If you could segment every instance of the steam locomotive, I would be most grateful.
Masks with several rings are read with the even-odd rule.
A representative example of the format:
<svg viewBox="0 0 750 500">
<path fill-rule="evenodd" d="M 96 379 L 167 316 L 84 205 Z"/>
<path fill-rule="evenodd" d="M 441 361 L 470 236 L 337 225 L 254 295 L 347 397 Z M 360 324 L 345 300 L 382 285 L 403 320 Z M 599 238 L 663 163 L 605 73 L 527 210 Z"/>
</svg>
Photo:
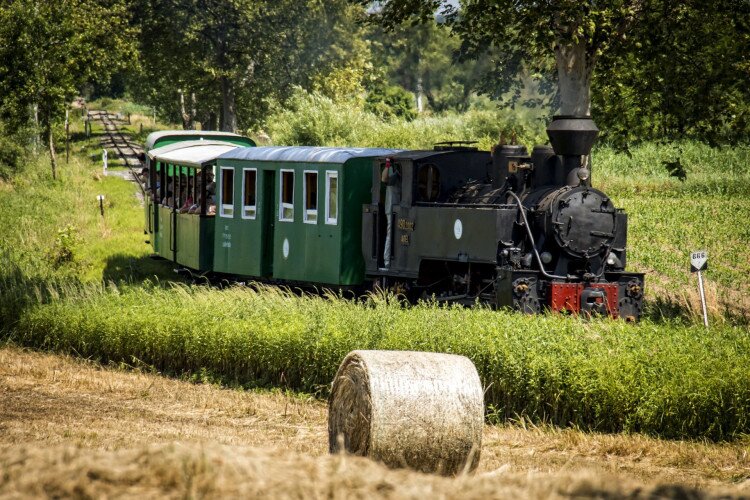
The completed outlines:
<svg viewBox="0 0 750 500">
<path fill-rule="evenodd" d="M 225 278 L 362 291 L 375 285 L 397 289 L 410 297 L 471 304 L 477 301 L 530 313 L 546 310 L 589 315 L 607 315 L 635 322 L 641 316 L 644 274 L 626 272 L 627 217 L 604 193 L 592 187 L 587 159 L 599 131 L 589 117 L 557 116 L 547 130 L 552 146 L 535 146 L 530 156 L 523 146 L 498 144 L 491 153 L 462 144 L 444 143 L 428 151 L 403 151 L 384 149 L 243 146 L 237 135 L 214 133 L 209 135 L 162 132 L 149 139 L 148 161 L 150 180 L 146 203 L 146 231 L 156 254 L 192 272 Z M 382 182 L 383 170 L 398 172 L 388 187 Z M 394 188 L 400 196 L 394 204 L 385 196 Z"/>
<path fill-rule="evenodd" d="M 379 159 L 381 169 L 387 160 L 395 163 L 401 172 L 403 186 L 401 203 L 393 209 L 396 233 L 390 266 L 384 270 L 383 253 L 387 227 L 383 222 L 382 191 L 374 188 L 372 202 L 364 208 L 363 246 L 368 252 L 366 262 L 368 278 L 385 283 L 401 282 L 407 289 L 443 300 L 470 302 L 477 300 L 534 314 L 545 309 L 590 315 L 607 315 L 635 322 L 641 316 L 644 285 L 644 274 L 626 272 L 627 215 L 604 193 L 591 186 L 591 173 L 587 159 L 599 131 L 590 117 L 556 116 L 547 130 L 552 146 L 535 146 L 530 156 L 524 146 L 498 144 L 492 154 L 454 145 L 438 146 L 435 151 L 403 152 Z"/>
</svg>

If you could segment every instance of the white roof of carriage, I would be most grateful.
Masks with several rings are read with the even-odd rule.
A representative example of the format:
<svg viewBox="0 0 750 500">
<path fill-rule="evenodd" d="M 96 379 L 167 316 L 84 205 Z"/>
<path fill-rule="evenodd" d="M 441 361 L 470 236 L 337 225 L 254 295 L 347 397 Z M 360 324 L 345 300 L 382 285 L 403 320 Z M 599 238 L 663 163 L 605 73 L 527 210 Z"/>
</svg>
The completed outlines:
<svg viewBox="0 0 750 500">
<path fill-rule="evenodd" d="M 220 141 L 187 141 L 169 145 L 149 151 L 148 154 L 151 159 L 164 163 L 169 163 L 183 166 L 200 167 L 205 164 L 214 160 L 222 154 L 234 149 L 238 149 L 238 145 Z"/>
<path fill-rule="evenodd" d="M 219 159 L 286 162 L 323 163 L 342 164 L 353 158 L 386 156 L 397 153 L 401 150 L 378 148 L 344 148 L 300 146 L 287 146 L 283 147 L 240 147 L 221 155 Z"/>
</svg>

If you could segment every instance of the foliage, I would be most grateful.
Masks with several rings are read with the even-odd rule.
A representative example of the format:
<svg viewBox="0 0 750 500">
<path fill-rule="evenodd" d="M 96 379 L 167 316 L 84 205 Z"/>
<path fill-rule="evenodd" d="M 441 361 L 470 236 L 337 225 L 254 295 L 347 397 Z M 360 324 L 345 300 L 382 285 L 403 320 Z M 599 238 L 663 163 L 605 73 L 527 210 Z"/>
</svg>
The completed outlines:
<svg viewBox="0 0 750 500">
<path fill-rule="evenodd" d="M 0 127 L 0 179 L 7 180 L 20 173 L 23 167 L 23 162 L 26 151 L 23 146 L 26 139 L 22 133 L 18 132 L 14 134 L 6 134 L 1 125 Z"/>
<path fill-rule="evenodd" d="M 453 34 L 462 41 L 459 53 L 461 58 L 482 61 L 481 76 L 473 79 L 476 89 L 498 100 L 514 102 L 523 97 L 521 75 L 534 76 L 542 95 L 555 95 L 552 107 L 562 106 L 560 114 L 587 114 L 589 110 L 589 85 L 592 90 L 594 116 L 605 133 L 605 139 L 619 146 L 645 140 L 694 138 L 714 144 L 747 141 L 750 136 L 750 62 L 750 6 L 743 0 L 722 0 L 717 2 L 656 0 L 620 0 L 612 2 L 552 2 L 475 0 L 461 3 L 459 12 L 455 3 L 430 0 L 417 0 L 408 2 L 380 2 L 374 18 L 388 29 L 398 33 L 404 21 L 435 26 L 435 19 L 446 18 Z"/>
<path fill-rule="evenodd" d="M 750 140 L 750 6 L 746 1 L 724 0 L 709 3 L 696 0 L 688 0 L 676 3 L 665 0 L 647 2 L 640 22 L 630 31 L 621 52 L 602 54 L 595 79 L 594 109 L 597 121 L 610 141 L 619 144 L 653 139 L 694 138 L 712 143 L 733 143 Z"/>
<path fill-rule="evenodd" d="M 77 233 L 75 226 L 69 224 L 57 231 L 57 236 L 52 247 L 48 253 L 49 258 L 56 269 L 65 264 L 74 262 L 75 248 L 79 242 L 80 238 Z"/>
<path fill-rule="evenodd" d="M 368 94 L 366 99 L 365 110 L 383 118 L 398 117 L 410 120 L 416 117 L 416 112 L 414 108 L 414 96 L 399 86 L 393 85 L 380 84 L 373 87 Z"/>
<path fill-rule="evenodd" d="M 355 21 L 360 9 L 349 6 L 342 0 L 323 2 L 308 0 L 259 1 L 247 0 L 136 0 L 137 23 L 142 27 L 141 48 L 142 70 L 130 80 L 137 99 L 156 107 L 168 120 L 182 123 L 185 128 L 192 128 L 196 119 L 207 129 L 218 128 L 231 131 L 256 125 L 267 112 L 270 98 L 284 100 L 294 84 L 310 88 L 321 81 L 319 74 L 336 73 L 338 85 L 323 90 L 346 94 L 357 87 L 359 74 L 368 64 L 364 44 L 358 39 Z M 357 65 L 353 75 L 346 72 L 349 59 L 357 59 Z"/>
<path fill-rule="evenodd" d="M 408 19 L 430 23 L 438 7 L 442 4 L 441 15 L 446 17 L 454 32 L 462 41 L 461 52 L 469 57 L 476 58 L 490 56 L 493 64 L 489 67 L 483 90 L 500 99 L 511 89 L 517 97 L 519 88 L 518 75 L 529 69 L 533 72 L 551 72 L 554 67 L 557 72 L 561 114 L 586 115 L 590 108 L 590 79 L 598 57 L 605 52 L 617 49 L 623 35 L 638 17 L 641 6 L 640 0 L 619 0 L 608 2 L 590 2 L 564 1 L 554 2 L 475 0 L 461 4 L 460 12 L 454 4 L 438 2 L 434 0 L 422 0 L 410 2 L 387 1 L 382 3 L 376 19 L 391 29 Z"/>
<path fill-rule="evenodd" d="M 450 140 L 470 140 L 479 141 L 479 146 L 487 150 L 495 143 L 501 133 L 508 139 L 515 133 L 521 141 L 531 144 L 541 141 L 543 132 L 541 122 L 537 121 L 532 113 L 521 114 L 505 109 L 473 110 L 464 114 L 448 113 L 441 115 L 421 115 L 411 121 L 393 117 L 384 119 L 364 109 L 355 101 L 337 103 L 324 96 L 298 89 L 287 103 L 286 108 L 278 110 L 267 119 L 267 130 L 275 144 L 294 145 L 325 145 L 371 147 L 415 148 L 431 148 L 435 143 Z"/>
<path fill-rule="evenodd" d="M 113 72 L 125 66 L 133 55 L 134 30 L 128 26 L 128 16 L 126 0 L 67 0 L 51 2 L 36 0 L 11 0 L 0 11 L 0 115 L 12 132 L 26 125 L 34 115 L 32 108 L 38 108 L 38 119 L 50 148 L 54 177 L 55 165 L 52 129 L 61 118 L 68 104 L 77 93 L 77 89 L 86 82 L 107 78 Z"/>
<path fill-rule="evenodd" d="M 438 112 L 447 110 L 464 111 L 469 110 L 473 91 L 486 69 L 486 59 L 458 61 L 460 41 L 451 35 L 450 30 L 442 23 L 425 23 L 416 25 L 406 24 L 397 25 L 386 31 L 380 26 L 373 26 L 366 36 L 372 45 L 373 56 L 376 66 L 382 70 L 383 76 L 376 81 L 382 86 L 397 85 L 416 96 L 422 93 L 426 99 L 424 107 Z"/>
</svg>

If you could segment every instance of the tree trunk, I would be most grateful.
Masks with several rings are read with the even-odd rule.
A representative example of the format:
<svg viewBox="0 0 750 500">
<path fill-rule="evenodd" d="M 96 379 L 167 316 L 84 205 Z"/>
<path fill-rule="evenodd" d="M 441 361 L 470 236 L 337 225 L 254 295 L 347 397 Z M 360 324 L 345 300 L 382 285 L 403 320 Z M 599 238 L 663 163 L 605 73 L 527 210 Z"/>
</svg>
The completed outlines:
<svg viewBox="0 0 750 500">
<path fill-rule="evenodd" d="M 192 91 L 191 96 L 190 117 L 191 129 L 196 129 L 197 107 L 196 95 Z"/>
<path fill-rule="evenodd" d="M 39 114 L 38 105 L 34 104 L 32 107 L 32 111 L 34 120 L 34 153 L 37 154 L 38 150 L 41 140 L 40 135 L 39 118 Z"/>
<path fill-rule="evenodd" d="M 56 180 L 56 176 L 57 164 L 53 133 L 51 124 L 46 127 L 46 132 L 48 141 L 50 157 L 51 161 L 52 174 L 53 180 Z"/>
<path fill-rule="evenodd" d="M 182 121 L 182 125 L 184 130 L 191 130 L 194 128 L 193 119 L 192 115 L 188 112 L 185 101 L 185 96 L 183 90 L 178 90 L 180 102 L 180 113 Z"/>
<path fill-rule="evenodd" d="M 222 106 L 221 121 L 221 130 L 228 132 L 235 132 L 237 127 L 235 89 L 232 83 L 228 77 L 224 76 L 221 80 Z"/>
<path fill-rule="evenodd" d="M 559 89 L 561 102 L 560 109 L 560 115 L 586 116 L 590 115 L 591 99 L 591 77 L 594 65 L 593 59 L 588 56 L 584 42 L 573 45 L 556 45 L 555 50 L 556 63 L 558 72 Z"/>
<path fill-rule="evenodd" d="M 416 96 L 416 100 L 417 112 L 421 114 L 423 111 L 423 89 L 422 78 L 423 77 L 419 76 L 417 81 Z"/>
</svg>

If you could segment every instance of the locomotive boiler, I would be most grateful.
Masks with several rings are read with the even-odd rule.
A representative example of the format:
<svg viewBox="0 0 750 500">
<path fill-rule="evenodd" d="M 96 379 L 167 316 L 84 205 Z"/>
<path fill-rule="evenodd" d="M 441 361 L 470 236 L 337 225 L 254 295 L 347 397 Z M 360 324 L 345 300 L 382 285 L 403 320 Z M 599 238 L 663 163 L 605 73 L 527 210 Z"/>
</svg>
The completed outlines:
<svg viewBox="0 0 750 500">
<path fill-rule="evenodd" d="M 535 146 L 530 155 L 524 146 L 498 144 L 490 154 L 464 145 L 447 144 L 430 151 L 406 151 L 378 158 L 373 164 L 372 201 L 363 207 L 362 242 L 367 277 L 387 287 L 398 287 L 411 296 L 466 303 L 481 301 L 530 313 L 546 310 L 593 315 L 607 315 L 635 322 L 641 316 L 644 282 L 643 273 L 626 272 L 627 215 L 605 193 L 593 187 L 589 154 L 599 132 L 591 117 L 556 116 L 547 130 L 551 145 Z M 381 182 L 382 170 L 390 168 L 397 173 L 398 202 L 386 207 L 386 186 Z"/>
</svg>

